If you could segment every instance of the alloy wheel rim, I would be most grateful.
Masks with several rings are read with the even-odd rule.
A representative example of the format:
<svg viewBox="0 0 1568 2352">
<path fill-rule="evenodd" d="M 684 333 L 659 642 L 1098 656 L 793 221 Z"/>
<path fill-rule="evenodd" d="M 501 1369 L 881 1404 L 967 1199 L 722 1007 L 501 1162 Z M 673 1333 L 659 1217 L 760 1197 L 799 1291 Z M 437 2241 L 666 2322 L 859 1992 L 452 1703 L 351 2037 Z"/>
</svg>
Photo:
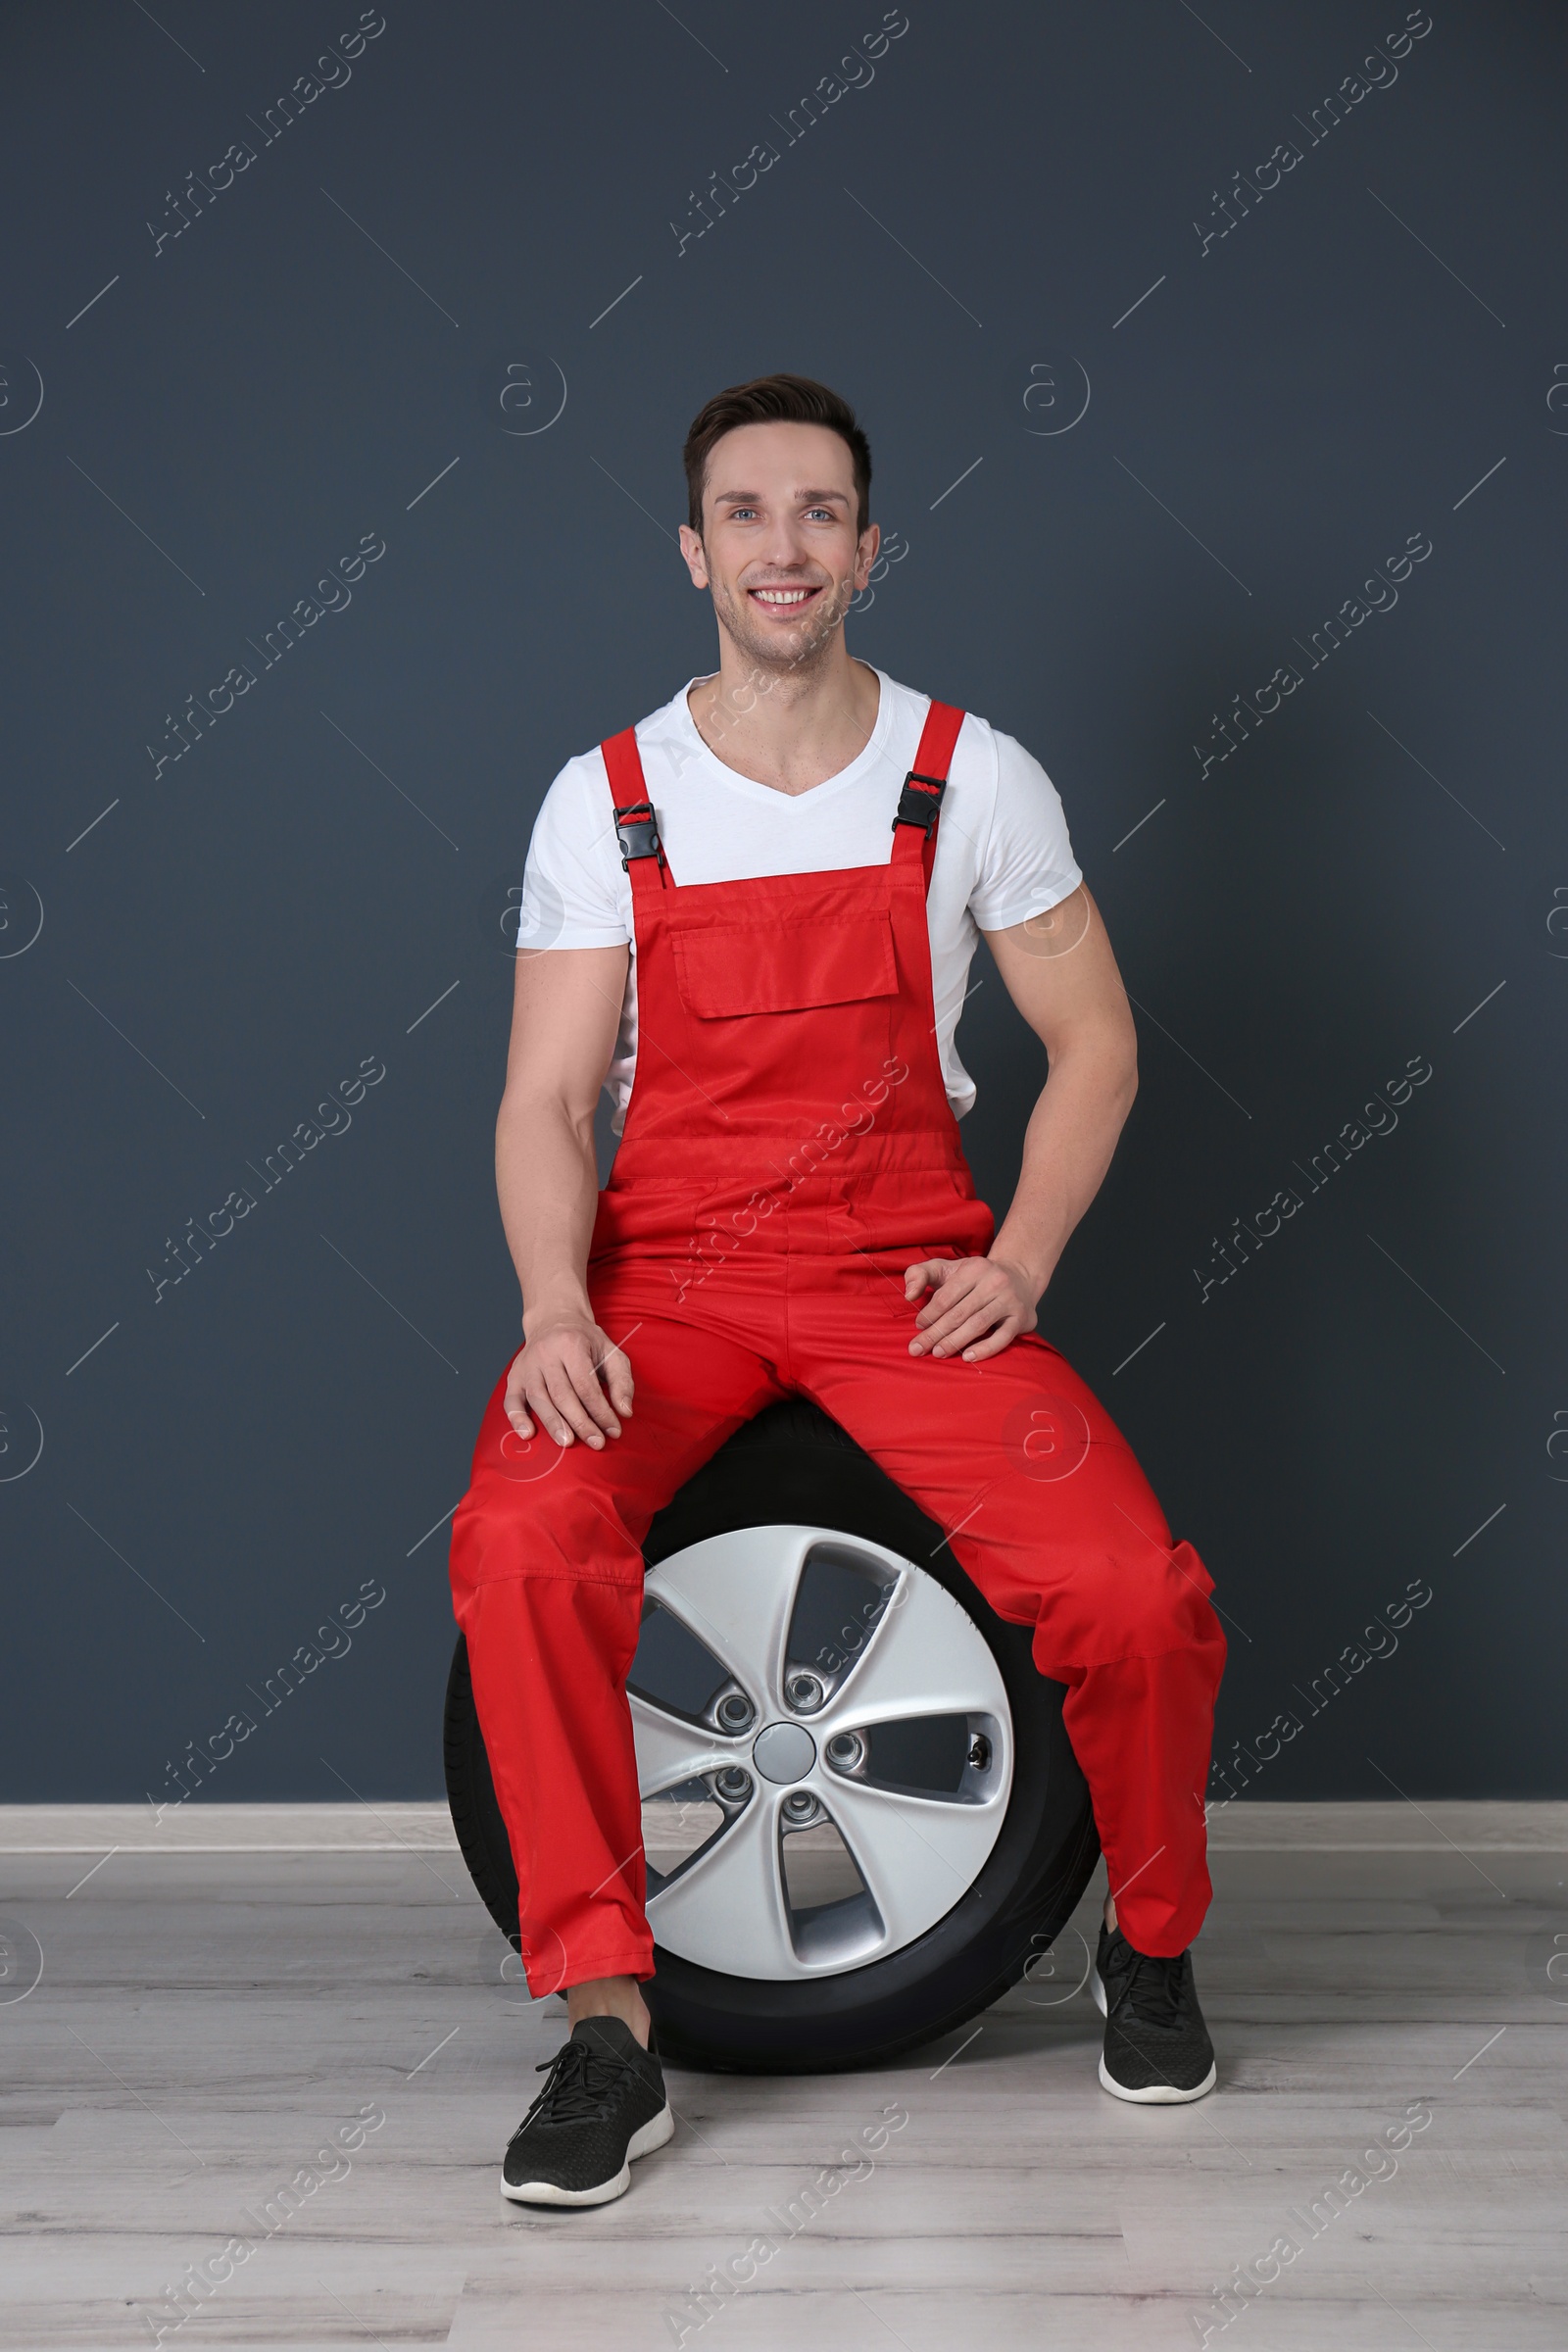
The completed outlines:
<svg viewBox="0 0 1568 2352">
<path fill-rule="evenodd" d="M 662 1948 L 720 1973 L 770 1981 L 802 1980 L 862 1968 L 909 1945 L 962 1900 L 990 1856 L 1005 1815 L 1013 1768 L 1013 1726 L 1002 1673 L 978 1626 L 938 1580 L 886 1547 L 822 1527 L 780 1525 L 730 1531 L 674 1553 L 647 1573 L 646 1608 L 664 1612 L 710 1659 L 719 1684 L 703 1712 L 674 1704 L 632 1670 L 630 1701 L 650 1849 L 665 1803 L 696 1810 L 706 1828 L 667 1874 L 650 1862 L 648 1917 Z M 791 1639 L 805 1581 L 820 1566 L 864 1586 L 870 1596 L 859 1635 L 839 1657 L 794 1657 Z M 828 1901 L 800 1903 L 793 1890 L 829 1846 L 837 1879 L 858 1884 Z M 950 1786 L 921 1786 L 898 1776 L 921 1745 L 941 1752 Z"/>
</svg>

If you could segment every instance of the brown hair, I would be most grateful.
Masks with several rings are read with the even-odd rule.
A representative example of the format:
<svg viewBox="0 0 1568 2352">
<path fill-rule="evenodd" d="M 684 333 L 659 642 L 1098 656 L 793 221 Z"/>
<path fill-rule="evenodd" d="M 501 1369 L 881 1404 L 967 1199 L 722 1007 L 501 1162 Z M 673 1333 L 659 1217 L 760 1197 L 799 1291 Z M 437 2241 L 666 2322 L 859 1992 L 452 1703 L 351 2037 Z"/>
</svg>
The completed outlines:
<svg viewBox="0 0 1568 2352">
<path fill-rule="evenodd" d="M 708 462 L 715 442 L 740 425 L 761 422 L 788 421 L 821 425 L 841 436 L 851 452 L 858 502 L 857 535 L 864 531 L 869 520 L 869 491 L 872 471 L 869 444 L 848 402 L 820 382 L 791 373 L 774 373 L 717 393 L 705 404 L 688 430 L 683 455 L 688 490 L 690 527 L 700 534 Z"/>
</svg>

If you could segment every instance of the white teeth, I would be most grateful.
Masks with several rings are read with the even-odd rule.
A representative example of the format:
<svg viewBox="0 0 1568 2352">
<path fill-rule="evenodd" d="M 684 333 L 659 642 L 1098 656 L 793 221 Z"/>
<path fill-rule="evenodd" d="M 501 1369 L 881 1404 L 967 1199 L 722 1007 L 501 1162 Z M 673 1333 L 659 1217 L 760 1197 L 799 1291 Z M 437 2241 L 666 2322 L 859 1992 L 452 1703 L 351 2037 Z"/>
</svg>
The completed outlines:
<svg viewBox="0 0 1568 2352">
<path fill-rule="evenodd" d="M 765 589 L 752 592 L 760 600 L 779 605 L 794 604 L 804 602 L 809 591 L 804 589 L 796 591 L 777 591 Z"/>
</svg>

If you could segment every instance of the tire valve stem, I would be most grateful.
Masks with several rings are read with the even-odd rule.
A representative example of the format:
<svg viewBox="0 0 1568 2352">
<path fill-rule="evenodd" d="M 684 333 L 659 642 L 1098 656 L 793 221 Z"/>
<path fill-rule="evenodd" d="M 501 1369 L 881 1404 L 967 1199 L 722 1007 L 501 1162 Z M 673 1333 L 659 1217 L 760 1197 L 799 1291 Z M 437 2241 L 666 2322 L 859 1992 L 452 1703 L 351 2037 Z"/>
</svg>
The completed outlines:
<svg viewBox="0 0 1568 2352">
<path fill-rule="evenodd" d="M 971 1740 L 968 1750 L 967 1761 L 970 1767 L 977 1771 L 988 1770 L 992 1756 L 991 1742 L 984 1734 L 975 1734 Z"/>
</svg>

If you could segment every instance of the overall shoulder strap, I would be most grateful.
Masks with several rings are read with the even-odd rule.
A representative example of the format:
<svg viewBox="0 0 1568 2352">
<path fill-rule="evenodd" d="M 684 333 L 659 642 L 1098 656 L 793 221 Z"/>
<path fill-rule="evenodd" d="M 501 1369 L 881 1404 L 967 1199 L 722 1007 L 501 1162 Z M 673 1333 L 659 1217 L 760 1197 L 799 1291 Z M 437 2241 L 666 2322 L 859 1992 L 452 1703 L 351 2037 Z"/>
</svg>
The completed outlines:
<svg viewBox="0 0 1568 2352">
<path fill-rule="evenodd" d="M 895 857 L 915 855 L 916 838 L 928 891 L 933 870 L 940 805 L 945 792 L 951 760 L 965 714 L 961 709 L 931 700 L 911 768 L 905 780 L 894 821 Z"/>
<path fill-rule="evenodd" d="M 634 728 L 629 728 L 605 741 L 601 746 L 611 792 L 623 868 L 631 874 L 634 889 L 648 886 L 639 879 L 646 874 L 649 882 L 662 885 L 670 879 L 657 826 L 656 813 L 649 799 Z M 643 861 L 655 860 L 651 871 Z"/>
</svg>

